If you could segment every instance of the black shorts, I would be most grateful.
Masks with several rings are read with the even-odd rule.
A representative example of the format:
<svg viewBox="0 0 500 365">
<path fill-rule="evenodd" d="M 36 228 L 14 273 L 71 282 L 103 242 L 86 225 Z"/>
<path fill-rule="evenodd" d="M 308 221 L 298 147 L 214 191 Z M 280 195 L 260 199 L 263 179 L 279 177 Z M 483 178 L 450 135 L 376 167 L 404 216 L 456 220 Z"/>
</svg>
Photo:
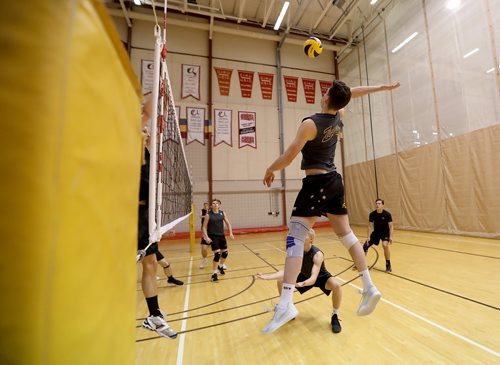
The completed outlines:
<svg viewBox="0 0 500 365">
<path fill-rule="evenodd" d="M 381 232 L 373 231 L 370 236 L 370 238 L 369 243 L 372 245 L 379 245 L 380 241 L 390 241 L 390 236 L 388 232 Z"/>
<path fill-rule="evenodd" d="M 220 236 L 221 235 L 209 235 L 209 237 L 212 241 L 210 245 L 212 245 L 211 246 L 212 251 L 219 250 L 217 249 L 223 250 L 227 249 L 227 243 L 226 239 L 224 235 Z"/>
<path fill-rule="evenodd" d="M 160 251 L 158 249 L 155 253 L 157 261 L 162 261 L 160 260 L 164 259 L 164 257 Z"/>
<path fill-rule="evenodd" d="M 296 287 L 300 294 L 302 294 L 314 287 L 318 287 L 319 288 L 328 296 L 330 295 L 331 290 L 326 289 L 325 287 L 328 280 L 328 279 L 333 276 L 329 273 L 325 273 L 327 274 L 322 274 L 318 275 L 316 282 L 312 286 Z M 308 279 L 308 277 L 306 277 L 301 273 L 299 273 L 296 282 L 300 282 L 304 281 Z"/>
<path fill-rule="evenodd" d="M 139 205 L 138 222 L 138 250 L 142 250 L 148 246 L 149 242 L 149 228 L 148 211 L 148 207 L 145 205 Z M 146 256 L 156 253 L 158 251 L 158 247 L 157 242 L 148 247 L 146 252 Z"/>
<path fill-rule="evenodd" d="M 321 216 L 327 213 L 338 215 L 343 215 L 347 214 L 347 210 L 344 197 L 344 188 L 341 175 L 334 171 L 325 174 L 309 175 L 302 179 L 302 187 L 295 201 L 291 216 L 308 217 Z"/>
</svg>

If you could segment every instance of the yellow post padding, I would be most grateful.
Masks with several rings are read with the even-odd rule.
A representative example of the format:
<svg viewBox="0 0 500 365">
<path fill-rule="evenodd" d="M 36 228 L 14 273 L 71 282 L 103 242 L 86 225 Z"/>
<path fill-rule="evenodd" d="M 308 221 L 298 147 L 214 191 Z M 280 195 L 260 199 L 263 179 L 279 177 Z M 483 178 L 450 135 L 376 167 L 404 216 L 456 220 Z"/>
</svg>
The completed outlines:
<svg viewBox="0 0 500 365">
<path fill-rule="evenodd" d="M 141 153 L 140 122 L 140 102 L 138 82 L 132 75 L 119 41 L 99 1 L 47 1 L 26 0 L 5 3 L 0 12 L 0 142 L 1 206 L 0 234 L 2 245 L 0 257 L 1 321 L 0 364 L 133 364 L 135 355 L 135 329 L 137 208 Z"/>
</svg>

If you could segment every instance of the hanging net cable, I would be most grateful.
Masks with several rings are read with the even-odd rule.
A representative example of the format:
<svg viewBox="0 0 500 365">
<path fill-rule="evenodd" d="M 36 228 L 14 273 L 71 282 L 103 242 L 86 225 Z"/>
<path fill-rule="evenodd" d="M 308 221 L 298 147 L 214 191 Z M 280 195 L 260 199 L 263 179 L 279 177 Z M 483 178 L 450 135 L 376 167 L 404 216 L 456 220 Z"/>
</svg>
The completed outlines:
<svg viewBox="0 0 500 365">
<path fill-rule="evenodd" d="M 151 2 L 156 22 L 154 29 L 155 42 L 154 59 L 154 76 L 152 96 L 152 115 L 150 129 L 150 164 L 149 207 L 149 245 L 160 240 L 163 235 L 185 219 L 191 214 L 191 205 L 193 200 L 192 191 L 192 180 L 188 166 L 179 126 L 179 121 L 175 106 L 166 60 L 167 53 L 166 44 L 166 17 L 167 1 L 164 2 L 164 23 L 163 36 L 156 16 L 155 5 L 153 1 Z M 144 254 L 147 248 L 138 253 L 138 258 Z"/>
</svg>

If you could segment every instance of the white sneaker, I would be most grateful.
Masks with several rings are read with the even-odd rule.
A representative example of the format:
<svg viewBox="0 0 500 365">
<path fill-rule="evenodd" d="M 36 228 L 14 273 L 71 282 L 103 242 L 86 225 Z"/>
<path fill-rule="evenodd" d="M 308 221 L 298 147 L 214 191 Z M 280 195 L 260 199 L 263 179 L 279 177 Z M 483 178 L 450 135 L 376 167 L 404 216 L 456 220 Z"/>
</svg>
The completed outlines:
<svg viewBox="0 0 500 365">
<path fill-rule="evenodd" d="M 280 309 L 277 305 L 274 310 L 275 312 L 273 318 L 263 330 L 262 332 L 265 334 L 269 334 L 275 331 L 285 324 L 293 319 L 298 315 L 298 311 L 292 303 L 288 303 L 287 307 L 284 309 Z"/>
<path fill-rule="evenodd" d="M 208 262 L 208 258 L 204 257 L 206 258 L 203 258 L 199 265 L 199 268 L 202 269 L 206 266 Z"/>
<path fill-rule="evenodd" d="M 167 325 L 169 324 L 164 320 L 163 316 L 149 316 L 143 321 L 142 327 L 150 330 L 155 331 L 161 336 L 166 337 L 173 339 L 177 338 L 177 333 Z"/>
<path fill-rule="evenodd" d="M 362 297 L 361 302 L 358 308 L 357 313 L 358 316 L 363 316 L 368 315 L 373 312 L 377 304 L 381 297 L 381 294 L 375 286 L 372 286 L 362 292 Z"/>
<path fill-rule="evenodd" d="M 225 270 L 227 270 L 227 267 L 225 263 L 222 265 L 222 268 Z"/>
</svg>

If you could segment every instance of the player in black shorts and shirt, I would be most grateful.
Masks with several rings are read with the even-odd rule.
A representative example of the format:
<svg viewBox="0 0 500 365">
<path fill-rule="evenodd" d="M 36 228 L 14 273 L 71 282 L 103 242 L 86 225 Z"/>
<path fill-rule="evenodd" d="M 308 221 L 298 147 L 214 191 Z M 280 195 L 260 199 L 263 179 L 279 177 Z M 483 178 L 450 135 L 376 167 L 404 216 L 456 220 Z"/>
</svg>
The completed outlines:
<svg viewBox="0 0 500 365">
<path fill-rule="evenodd" d="M 333 332 L 337 333 L 341 332 L 341 327 L 338 316 L 342 297 L 342 287 L 338 281 L 328 272 L 324 263 L 324 254 L 319 248 L 313 245 L 315 234 L 314 230 L 310 229 L 309 233 L 304 243 L 304 255 L 300 272 L 297 278 L 295 288 L 302 294 L 314 287 L 319 287 L 328 297 L 333 290 L 332 299 L 332 304 L 333 310 L 330 323 Z M 259 273 L 255 276 L 259 279 L 270 280 L 278 280 L 277 285 L 279 293 L 281 294 L 283 281 L 283 270 L 272 274 L 263 274 Z"/>
<path fill-rule="evenodd" d="M 199 268 L 202 269 L 206 266 L 208 262 L 207 253 L 207 248 L 210 244 L 207 243 L 202 236 L 201 241 L 201 250 L 202 260 L 199 265 Z M 205 218 L 208 213 L 209 209 L 209 205 L 207 202 L 203 203 L 203 207 L 201 213 L 201 226 L 203 230 L 203 225 Z"/>
<path fill-rule="evenodd" d="M 365 253 L 371 245 L 379 245 L 380 241 L 382 241 L 385 259 L 386 261 L 386 272 L 392 272 L 392 268 L 391 266 L 389 245 L 392 244 L 393 234 L 393 225 L 391 213 L 384 209 L 384 201 L 378 198 L 375 202 L 377 208 L 369 214 L 368 235 L 369 238 L 363 246 Z"/>
<path fill-rule="evenodd" d="M 266 335 L 273 332 L 298 315 L 298 311 L 294 306 L 292 298 L 296 278 L 301 268 L 304 244 L 308 231 L 319 217 L 326 215 L 334 232 L 353 260 L 363 283 L 362 299 L 357 311 L 357 315 L 364 316 L 372 313 L 381 297 L 381 294 L 372 282 L 362 246 L 350 227 L 345 200 L 343 181 L 341 175 L 337 173 L 334 161 L 336 146 L 343 127 L 344 108 L 352 98 L 362 97 L 371 93 L 396 89 L 400 83 L 388 85 L 349 87 L 342 81 L 333 80 L 332 85 L 321 99 L 321 111 L 303 119 L 294 138 L 283 154 L 276 159 L 266 170 L 262 182 L 270 188 L 275 178 L 275 173 L 289 166 L 298 154 L 302 153 L 301 169 L 305 171 L 302 187 L 296 199 L 289 222 L 286 240 L 286 256 L 283 281 L 283 288 L 279 302 L 276 306 L 273 318 L 263 330 Z"/>
<path fill-rule="evenodd" d="M 211 246 L 214 256 L 212 267 L 212 272 L 211 281 L 218 281 L 217 271 L 222 275 L 226 274 L 223 267 L 224 263 L 228 256 L 227 242 L 224 233 L 224 222 L 227 226 L 230 234 L 230 238 L 234 239 L 231 225 L 225 213 L 220 209 L 221 201 L 217 199 L 213 199 L 211 206 L 211 209 L 206 216 L 203 225 L 203 236 L 205 241 Z"/>
</svg>

